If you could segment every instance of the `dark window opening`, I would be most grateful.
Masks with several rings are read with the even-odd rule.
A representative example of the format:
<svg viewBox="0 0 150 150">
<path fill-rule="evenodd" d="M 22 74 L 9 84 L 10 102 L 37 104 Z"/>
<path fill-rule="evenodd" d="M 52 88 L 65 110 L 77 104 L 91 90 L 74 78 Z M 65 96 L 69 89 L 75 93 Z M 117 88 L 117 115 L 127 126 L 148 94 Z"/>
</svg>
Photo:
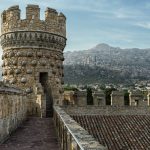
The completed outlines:
<svg viewBox="0 0 150 150">
<path fill-rule="evenodd" d="M 41 72 L 39 77 L 39 81 L 41 84 L 43 88 L 46 99 L 46 117 L 53 117 L 53 101 L 52 97 L 51 90 L 50 86 L 48 82 L 48 73 L 46 72 Z"/>
<path fill-rule="evenodd" d="M 139 100 L 135 100 L 135 105 L 138 106 L 139 104 Z"/>
</svg>

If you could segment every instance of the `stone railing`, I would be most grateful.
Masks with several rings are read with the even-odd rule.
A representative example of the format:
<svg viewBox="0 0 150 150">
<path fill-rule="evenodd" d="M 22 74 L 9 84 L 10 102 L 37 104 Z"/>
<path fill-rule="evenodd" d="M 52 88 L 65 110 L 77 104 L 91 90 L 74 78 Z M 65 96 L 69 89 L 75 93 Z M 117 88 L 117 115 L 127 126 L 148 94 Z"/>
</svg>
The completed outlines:
<svg viewBox="0 0 150 150">
<path fill-rule="evenodd" d="M 107 150 L 107 148 L 102 145 L 97 141 L 85 130 L 74 120 L 61 108 L 57 106 L 54 106 L 54 121 L 56 128 L 57 132 L 61 145 L 61 149 L 64 150 Z"/>
<path fill-rule="evenodd" d="M 4 86 L 0 85 L 0 143 L 3 143 L 16 128 L 26 119 L 27 107 L 27 100 L 26 96 L 22 91 L 15 88 Z"/>
</svg>

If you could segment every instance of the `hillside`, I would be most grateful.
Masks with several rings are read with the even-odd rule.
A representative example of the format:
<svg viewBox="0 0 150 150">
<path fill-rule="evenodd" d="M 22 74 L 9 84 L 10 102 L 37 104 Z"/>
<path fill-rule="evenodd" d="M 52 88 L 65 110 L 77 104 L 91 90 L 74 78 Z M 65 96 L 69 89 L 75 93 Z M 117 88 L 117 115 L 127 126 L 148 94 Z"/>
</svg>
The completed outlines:
<svg viewBox="0 0 150 150">
<path fill-rule="evenodd" d="M 65 63 L 64 61 L 65 69 L 65 83 L 84 83 L 82 84 L 91 83 L 134 83 L 138 81 L 150 80 L 150 69 L 149 71 L 150 63 L 150 49 L 140 49 L 136 48 L 128 49 L 122 49 L 118 47 L 113 47 L 106 44 L 100 44 L 96 46 L 95 47 L 88 50 L 69 52 L 65 52 Z"/>
</svg>

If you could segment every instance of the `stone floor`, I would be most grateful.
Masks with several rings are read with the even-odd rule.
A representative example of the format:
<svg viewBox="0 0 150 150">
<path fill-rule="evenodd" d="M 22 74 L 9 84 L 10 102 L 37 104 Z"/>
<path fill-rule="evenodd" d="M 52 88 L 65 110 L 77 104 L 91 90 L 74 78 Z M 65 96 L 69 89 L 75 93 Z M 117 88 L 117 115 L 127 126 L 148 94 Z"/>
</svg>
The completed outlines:
<svg viewBox="0 0 150 150">
<path fill-rule="evenodd" d="M 59 143 L 56 135 L 52 118 L 29 118 L 22 126 L 17 129 L 17 131 L 13 133 L 9 139 L 5 143 L 0 145 L 0 150 L 60 150 L 59 145 Z"/>
</svg>

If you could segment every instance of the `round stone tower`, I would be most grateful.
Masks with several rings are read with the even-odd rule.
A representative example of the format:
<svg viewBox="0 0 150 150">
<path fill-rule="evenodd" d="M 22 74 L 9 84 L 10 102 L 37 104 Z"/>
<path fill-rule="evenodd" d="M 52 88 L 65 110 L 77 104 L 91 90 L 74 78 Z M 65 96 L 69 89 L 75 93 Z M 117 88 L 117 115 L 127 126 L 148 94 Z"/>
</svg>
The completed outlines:
<svg viewBox="0 0 150 150">
<path fill-rule="evenodd" d="M 29 114 L 34 115 L 51 116 L 52 112 L 52 106 L 56 104 L 61 106 L 63 97 L 62 98 L 63 90 L 62 86 L 63 82 L 63 59 L 64 61 L 63 53 L 66 43 L 66 17 L 62 13 L 58 13 L 55 9 L 47 8 L 45 12 L 45 20 L 40 20 L 40 9 L 38 5 L 27 5 L 26 10 L 26 19 L 21 19 L 19 6 L 13 6 L 3 12 L 1 16 L 2 17 L 1 32 L 1 43 L 3 51 L 3 57 L 2 55 L 3 63 L 2 65 L 3 69 L 3 80 L 20 88 L 25 90 L 28 95 L 29 99 L 28 105 L 28 110 Z"/>
</svg>

